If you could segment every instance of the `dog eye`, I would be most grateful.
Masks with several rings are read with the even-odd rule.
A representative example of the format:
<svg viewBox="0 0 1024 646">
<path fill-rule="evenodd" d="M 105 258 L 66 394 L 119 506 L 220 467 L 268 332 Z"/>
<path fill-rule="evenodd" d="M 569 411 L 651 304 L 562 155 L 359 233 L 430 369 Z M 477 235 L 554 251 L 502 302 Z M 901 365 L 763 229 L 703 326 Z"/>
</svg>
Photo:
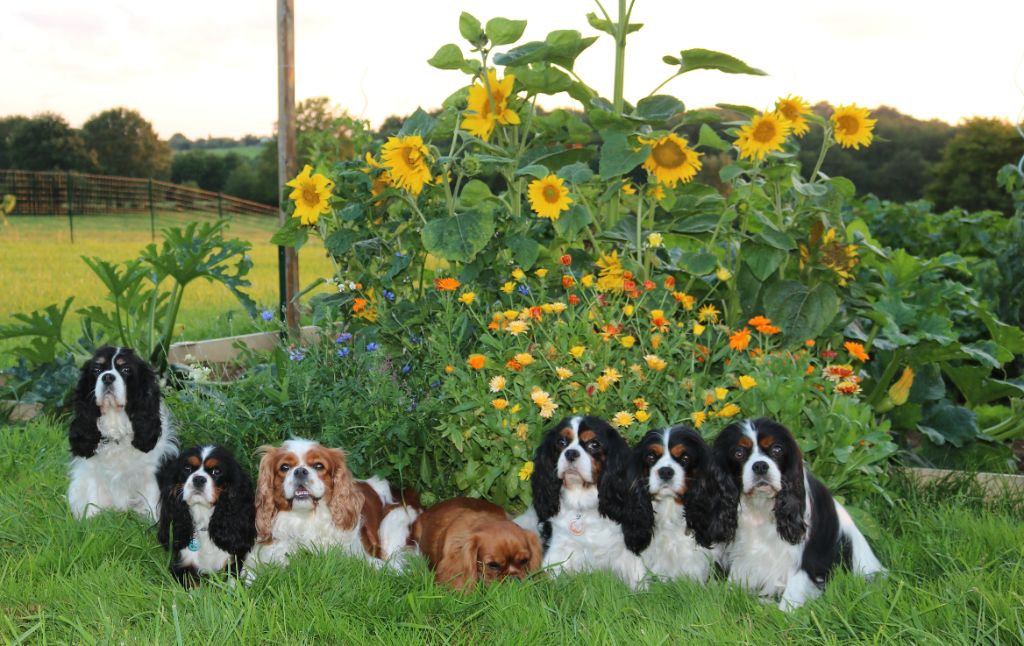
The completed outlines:
<svg viewBox="0 0 1024 646">
<path fill-rule="evenodd" d="M 657 462 L 659 456 L 653 453 L 648 453 L 645 458 L 645 462 L 649 465 L 652 465 Z"/>
<path fill-rule="evenodd" d="M 680 464 L 685 467 L 689 465 L 690 459 L 689 455 L 684 454 L 679 460 Z"/>
<path fill-rule="evenodd" d="M 120 372 L 125 375 L 129 375 L 131 371 L 129 367 L 125 366 L 120 369 Z"/>
<path fill-rule="evenodd" d="M 589 452 L 596 452 L 601 449 L 601 445 L 597 440 L 593 440 L 587 443 L 586 447 Z"/>
<path fill-rule="evenodd" d="M 209 472 L 211 476 L 216 477 L 220 475 L 221 473 L 221 469 L 219 468 L 214 468 L 209 471 Z"/>
<path fill-rule="evenodd" d="M 769 451 L 769 455 L 774 458 L 780 457 L 783 453 L 783 449 L 781 445 L 776 444 L 771 447 Z"/>
<path fill-rule="evenodd" d="M 568 445 L 568 441 L 564 437 L 560 437 L 556 442 L 556 446 L 560 448 L 564 448 Z"/>
<path fill-rule="evenodd" d="M 501 565 L 496 562 L 492 561 L 487 563 L 487 566 L 490 570 L 499 571 L 501 570 Z"/>
<path fill-rule="evenodd" d="M 278 469 L 282 472 L 286 472 L 290 469 L 290 465 L 286 464 L 282 464 Z"/>
<path fill-rule="evenodd" d="M 191 466 L 187 465 L 183 468 L 183 472 L 186 476 L 187 475 L 192 473 L 193 469 Z"/>
<path fill-rule="evenodd" d="M 103 370 L 98 366 L 93 366 L 92 371 L 93 374 L 98 374 Z"/>
<path fill-rule="evenodd" d="M 517 564 L 521 567 L 525 568 L 528 564 L 529 563 L 529 559 L 527 558 L 523 558 L 519 560 Z"/>
<path fill-rule="evenodd" d="M 733 455 L 737 460 L 741 460 L 745 457 L 746 451 L 744 448 L 740 447 L 735 449 Z"/>
<path fill-rule="evenodd" d="M 322 462 L 318 462 L 313 465 L 314 470 L 320 471 L 324 470 L 325 466 Z"/>
</svg>

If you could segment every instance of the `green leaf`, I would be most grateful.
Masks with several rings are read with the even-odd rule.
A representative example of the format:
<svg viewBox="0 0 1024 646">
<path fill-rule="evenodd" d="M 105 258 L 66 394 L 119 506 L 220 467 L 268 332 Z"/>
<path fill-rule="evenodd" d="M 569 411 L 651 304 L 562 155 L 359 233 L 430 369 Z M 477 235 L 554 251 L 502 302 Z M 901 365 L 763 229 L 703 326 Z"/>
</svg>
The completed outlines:
<svg viewBox="0 0 1024 646">
<path fill-rule="evenodd" d="M 827 179 L 827 183 L 831 185 L 838 195 L 845 199 L 852 199 L 856 193 L 856 188 L 853 182 L 845 177 L 838 176 Z"/>
<path fill-rule="evenodd" d="M 757 109 L 747 106 L 735 104 L 721 103 L 717 103 L 715 106 L 723 110 L 738 112 L 749 118 L 756 116 L 759 112 Z"/>
<path fill-rule="evenodd" d="M 494 220 L 490 213 L 481 213 L 472 211 L 453 216 L 436 219 L 429 222 L 424 226 L 421 237 L 424 247 L 429 253 L 447 260 L 465 262 L 471 261 L 476 254 L 484 248 L 493 236 L 495 229 Z"/>
<path fill-rule="evenodd" d="M 758 233 L 758 237 L 770 246 L 783 251 L 789 251 L 797 248 L 796 242 L 788 235 L 770 227 L 766 226 Z"/>
<path fill-rule="evenodd" d="M 436 124 L 437 120 L 429 115 L 421 108 L 417 108 L 415 112 L 404 122 L 398 136 L 420 135 L 423 139 L 427 139 Z"/>
<path fill-rule="evenodd" d="M 515 171 L 514 177 L 530 176 L 538 179 L 542 179 L 551 173 L 545 166 L 538 164 L 530 164 Z"/>
<path fill-rule="evenodd" d="M 665 95 L 656 95 L 643 98 L 639 101 L 633 113 L 634 116 L 648 122 L 659 122 L 666 121 L 680 112 L 684 111 L 684 106 L 683 102 L 673 96 Z"/>
<path fill-rule="evenodd" d="M 452 70 L 461 69 L 466 61 L 460 48 L 454 44 L 447 44 L 439 48 L 433 57 L 426 62 L 432 66 L 439 69 Z"/>
<path fill-rule="evenodd" d="M 459 203 L 461 207 L 469 209 L 477 207 L 485 201 L 494 197 L 486 183 L 480 180 L 473 179 L 469 181 L 462 189 L 459 196 Z"/>
<path fill-rule="evenodd" d="M 688 217 L 671 225 L 670 230 L 679 233 L 703 233 L 712 231 L 717 225 L 720 218 L 720 214 L 710 213 Z"/>
<path fill-rule="evenodd" d="M 753 274 L 759 281 L 763 282 L 776 271 L 787 256 L 786 251 L 767 246 L 752 244 L 746 244 L 742 247 L 740 255 Z"/>
<path fill-rule="evenodd" d="M 325 241 L 324 245 L 327 251 L 333 256 L 338 257 L 345 255 L 353 246 L 359 237 L 358 232 L 350 229 L 339 229 L 330 234 Z"/>
<path fill-rule="evenodd" d="M 308 238 L 308 229 L 301 224 L 300 218 L 292 217 L 273 234 L 270 241 L 270 244 L 300 249 Z"/>
<path fill-rule="evenodd" d="M 632 122 L 621 115 L 614 112 L 600 108 L 592 108 L 587 114 L 594 128 L 599 131 L 619 131 L 625 133 L 631 133 L 637 125 Z"/>
<path fill-rule="evenodd" d="M 487 21 L 485 31 L 486 35 L 490 40 L 493 45 L 504 45 L 513 43 L 521 37 L 527 25 L 527 21 L 523 20 L 510 20 L 505 18 L 497 17 Z"/>
<path fill-rule="evenodd" d="M 839 312 L 840 298 L 829 284 L 822 283 L 810 288 L 803 284 L 795 281 L 779 281 L 768 286 L 764 294 L 765 315 L 769 317 L 782 329 L 785 341 L 792 345 L 821 336 Z"/>
<path fill-rule="evenodd" d="M 338 213 L 338 217 L 343 221 L 352 222 L 361 219 L 365 214 L 365 209 L 364 205 L 358 202 L 352 202 L 347 205 Z"/>
<path fill-rule="evenodd" d="M 975 309 L 975 311 L 988 330 L 993 341 L 999 345 L 1016 354 L 1024 354 L 1024 332 L 1021 328 L 1009 325 L 999 320 L 990 312 L 986 309 L 979 307 Z"/>
<path fill-rule="evenodd" d="M 968 405 L 975 406 L 988 403 L 995 400 L 1013 397 L 1021 397 L 1024 393 L 1024 388 L 1010 381 L 988 378 L 992 368 L 984 366 L 965 365 L 961 366 L 954 366 L 945 363 L 941 365 L 943 373 L 953 382 L 964 397 Z"/>
<path fill-rule="evenodd" d="M 506 71 L 515 75 L 517 81 L 531 94 L 555 94 L 569 90 L 573 83 L 572 79 L 566 74 L 560 70 L 543 64 L 537 64 L 532 67 L 520 66 L 510 68 Z"/>
<path fill-rule="evenodd" d="M 731 144 L 720 137 L 714 129 L 713 129 L 705 123 L 701 125 L 698 140 L 696 147 L 706 147 L 722 151 L 730 150 Z"/>
<path fill-rule="evenodd" d="M 730 182 L 744 173 L 746 169 L 741 164 L 733 162 L 734 163 L 728 163 L 721 167 L 719 171 L 719 176 L 722 181 L 726 183 Z"/>
<path fill-rule="evenodd" d="M 467 12 L 462 12 L 459 19 L 459 30 L 461 35 L 468 41 L 475 46 L 481 46 L 485 41 L 485 35 L 483 31 L 479 20 Z"/>
<path fill-rule="evenodd" d="M 717 258 L 712 254 L 705 251 L 691 252 L 687 251 L 682 253 L 680 257 L 680 263 L 685 271 L 698 276 L 707 275 L 715 269 L 718 263 Z"/>
<path fill-rule="evenodd" d="M 557 174 L 561 178 L 573 184 L 580 184 L 588 182 L 593 178 L 594 174 L 589 165 L 581 162 L 578 162 L 561 167 Z"/>
<path fill-rule="evenodd" d="M 596 41 L 597 37 L 582 38 L 580 32 L 573 30 L 558 30 L 549 33 L 545 40 L 548 50 L 545 57 L 549 62 L 559 65 L 572 71 L 576 57 Z"/>
<path fill-rule="evenodd" d="M 549 49 L 546 43 L 537 41 L 531 41 L 503 53 L 496 54 L 494 57 L 495 64 L 506 66 L 515 66 L 544 61 Z"/>
<path fill-rule="evenodd" d="M 536 164 L 541 163 L 552 170 L 556 170 L 565 165 L 577 162 L 584 162 L 590 160 L 596 152 L 592 147 L 572 148 L 567 149 L 560 145 L 532 147 L 524 153 L 521 162 L 525 164 Z"/>
<path fill-rule="evenodd" d="M 946 388 L 939 365 L 935 363 L 927 363 L 919 366 L 916 370 L 908 398 L 908 403 L 921 403 L 929 401 L 939 400 L 945 396 Z M 916 359 L 918 354 L 911 355 Z"/>
<path fill-rule="evenodd" d="M 642 145 L 639 150 L 634 150 L 630 144 L 625 134 L 620 132 L 602 131 L 601 136 L 603 142 L 599 164 L 599 172 L 601 179 L 610 179 L 627 173 L 640 164 L 647 158 L 650 150 L 650 145 Z"/>
<path fill-rule="evenodd" d="M 583 205 L 579 203 L 573 203 L 568 210 L 562 213 L 558 219 L 553 221 L 553 226 L 558 236 L 568 241 L 573 241 L 577 239 L 581 231 L 593 221 L 590 211 Z"/>
<path fill-rule="evenodd" d="M 528 270 L 533 266 L 536 261 L 540 251 L 541 245 L 531 238 L 519 236 L 507 237 L 505 241 L 506 245 L 512 253 L 514 261 L 524 270 Z"/>
<path fill-rule="evenodd" d="M 615 32 L 617 28 L 617 24 L 605 19 L 597 17 L 596 13 L 591 12 L 586 15 L 589 24 L 594 28 L 610 35 L 615 36 Z M 643 27 L 643 23 L 630 23 L 626 25 L 626 34 L 635 32 Z"/>
<path fill-rule="evenodd" d="M 696 48 L 680 51 L 680 74 L 695 70 L 702 69 L 716 70 L 727 73 L 734 74 L 766 75 L 766 72 L 749 66 L 740 60 L 727 54 L 705 49 Z"/>
<path fill-rule="evenodd" d="M 958 448 L 976 439 L 978 434 L 978 430 L 975 415 L 972 411 L 952 403 L 947 400 L 943 400 L 938 402 L 926 404 L 923 410 L 924 418 L 918 429 L 929 437 L 934 443 L 941 444 L 948 442 Z"/>
</svg>

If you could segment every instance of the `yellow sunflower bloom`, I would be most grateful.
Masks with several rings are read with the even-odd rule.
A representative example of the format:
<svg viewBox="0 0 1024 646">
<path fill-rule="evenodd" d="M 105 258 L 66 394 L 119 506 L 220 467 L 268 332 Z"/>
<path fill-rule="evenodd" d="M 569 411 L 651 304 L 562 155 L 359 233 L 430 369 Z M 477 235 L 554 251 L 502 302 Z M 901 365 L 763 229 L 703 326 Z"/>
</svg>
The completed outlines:
<svg viewBox="0 0 1024 646">
<path fill-rule="evenodd" d="M 640 144 L 651 144 L 651 151 L 643 166 L 647 171 L 655 177 L 658 183 L 674 187 L 681 181 L 685 183 L 691 181 L 702 168 L 702 164 L 699 159 L 701 154 L 688 146 L 688 140 L 673 133 L 657 139 L 639 138 Z"/>
<path fill-rule="evenodd" d="M 741 159 L 762 160 L 768 153 L 780 150 L 791 129 L 791 123 L 776 113 L 766 113 L 754 117 L 751 123 L 742 127 L 739 135 L 735 142 L 739 149 L 739 155 Z"/>
<path fill-rule="evenodd" d="M 429 152 L 421 137 L 416 134 L 404 137 L 389 137 L 381 150 L 381 155 L 384 165 L 388 170 L 393 185 L 418 196 L 422 190 L 423 186 L 431 182 L 432 176 L 429 166 Z"/>
<path fill-rule="evenodd" d="M 293 179 L 285 185 L 294 188 L 289 197 L 295 204 L 295 209 L 292 217 L 299 217 L 302 225 L 314 225 L 322 214 L 328 213 L 331 209 L 329 202 L 334 183 L 322 174 L 311 175 L 313 168 L 309 165 L 305 165 L 302 171 Z"/>
<path fill-rule="evenodd" d="M 528 197 L 532 210 L 537 213 L 538 217 L 554 220 L 558 220 L 562 211 L 568 210 L 573 201 L 569 196 L 569 189 L 564 185 L 564 181 L 552 173 L 543 179 L 535 180 L 528 185 Z"/>
<path fill-rule="evenodd" d="M 789 95 L 788 97 L 778 99 L 775 106 L 775 111 L 791 124 L 792 134 L 800 138 L 809 131 L 809 126 L 804 116 L 812 114 L 809 104 L 802 97 Z"/>
<path fill-rule="evenodd" d="M 488 140 L 494 129 L 496 124 L 515 125 L 520 123 L 519 115 L 508 106 L 508 98 L 512 95 L 515 79 L 514 75 L 507 75 L 499 82 L 497 78 L 497 71 L 489 70 L 486 84 L 482 82 L 475 83 L 469 90 L 467 110 L 463 114 L 461 127 L 473 135 Z"/>
<path fill-rule="evenodd" d="M 624 277 L 624 270 L 615 250 L 610 253 L 603 256 L 594 263 L 600 268 L 597 285 L 598 291 L 604 291 L 619 292 L 623 291 Z"/>
<path fill-rule="evenodd" d="M 859 108 L 854 104 L 847 106 L 840 106 L 836 109 L 831 118 L 834 128 L 834 138 L 844 148 L 850 148 L 859 149 L 862 145 L 866 147 L 870 145 L 873 137 L 872 133 L 877 120 L 869 118 L 870 114 L 867 109 Z"/>
</svg>

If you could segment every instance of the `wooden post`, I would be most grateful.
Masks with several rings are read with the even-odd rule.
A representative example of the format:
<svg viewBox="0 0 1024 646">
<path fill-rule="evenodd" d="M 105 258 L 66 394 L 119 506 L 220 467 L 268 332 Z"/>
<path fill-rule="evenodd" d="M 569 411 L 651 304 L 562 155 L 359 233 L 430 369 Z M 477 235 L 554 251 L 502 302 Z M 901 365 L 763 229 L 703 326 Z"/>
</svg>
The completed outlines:
<svg viewBox="0 0 1024 646">
<path fill-rule="evenodd" d="M 155 211 L 153 189 L 153 180 L 151 176 L 148 181 L 148 195 L 151 226 L 151 241 L 155 241 Z"/>
<path fill-rule="evenodd" d="M 69 225 L 70 241 L 73 245 L 74 241 L 73 211 L 72 207 L 73 197 L 72 175 L 70 171 L 67 171 L 67 213 Z"/>
<path fill-rule="evenodd" d="M 280 188 L 297 174 L 296 159 L 295 88 L 294 67 L 294 0 L 277 0 L 278 79 L 279 114 L 278 119 L 278 165 L 279 221 L 282 226 L 287 222 L 286 199 Z M 290 331 L 297 335 L 299 328 L 299 318 L 298 303 L 294 300 L 299 291 L 298 258 L 295 248 L 279 246 L 280 307 Z"/>
</svg>

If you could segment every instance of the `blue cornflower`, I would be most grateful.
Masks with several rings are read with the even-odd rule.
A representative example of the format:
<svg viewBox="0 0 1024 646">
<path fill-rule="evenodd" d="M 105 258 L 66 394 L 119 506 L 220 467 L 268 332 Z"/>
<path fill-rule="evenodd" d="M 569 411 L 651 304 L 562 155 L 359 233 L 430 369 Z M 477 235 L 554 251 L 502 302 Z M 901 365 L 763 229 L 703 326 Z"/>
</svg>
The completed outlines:
<svg viewBox="0 0 1024 646">
<path fill-rule="evenodd" d="M 522 295 L 527 296 L 531 293 L 528 286 L 524 284 L 520 284 L 517 288 L 517 291 Z"/>
<path fill-rule="evenodd" d="M 341 347 L 343 348 L 338 349 L 337 354 L 340 357 L 346 357 L 350 352 L 350 348 L 346 347 Z"/>
<path fill-rule="evenodd" d="M 274 317 L 274 313 L 269 310 L 265 310 L 260 313 L 261 318 L 265 321 L 271 321 Z"/>
<path fill-rule="evenodd" d="M 304 353 L 300 350 L 296 349 L 289 350 L 289 359 L 293 361 L 302 361 L 305 357 Z"/>
<path fill-rule="evenodd" d="M 401 369 L 402 374 L 408 374 L 412 369 L 411 364 L 407 363 Z"/>
<path fill-rule="evenodd" d="M 367 344 L 366 349 L 367 351 L 371 352 L 375 351 L 379 349 L 379 344 L 375 342 L 371 342 Z"/>
<path fill-rule="evenodd" d="M 336 343 L 345 343 L 351 340 L 353 335 L 347 332 L 341 332 L 336 339 Z"/>
<path fill-rule="evenodd" d="M 382 293 L 383 297 L 388 301 L 394 301 L 395 299 L 395 293 L 389 290 L 385 289 L 384 289 Z"/>
<path fill-rule="evenodd" d="M 434 389 L 439 387 L 440 386 L 440 382 L 438 381 L 434 381 L 429 384 L 430 388 Z"/>
</svg>

